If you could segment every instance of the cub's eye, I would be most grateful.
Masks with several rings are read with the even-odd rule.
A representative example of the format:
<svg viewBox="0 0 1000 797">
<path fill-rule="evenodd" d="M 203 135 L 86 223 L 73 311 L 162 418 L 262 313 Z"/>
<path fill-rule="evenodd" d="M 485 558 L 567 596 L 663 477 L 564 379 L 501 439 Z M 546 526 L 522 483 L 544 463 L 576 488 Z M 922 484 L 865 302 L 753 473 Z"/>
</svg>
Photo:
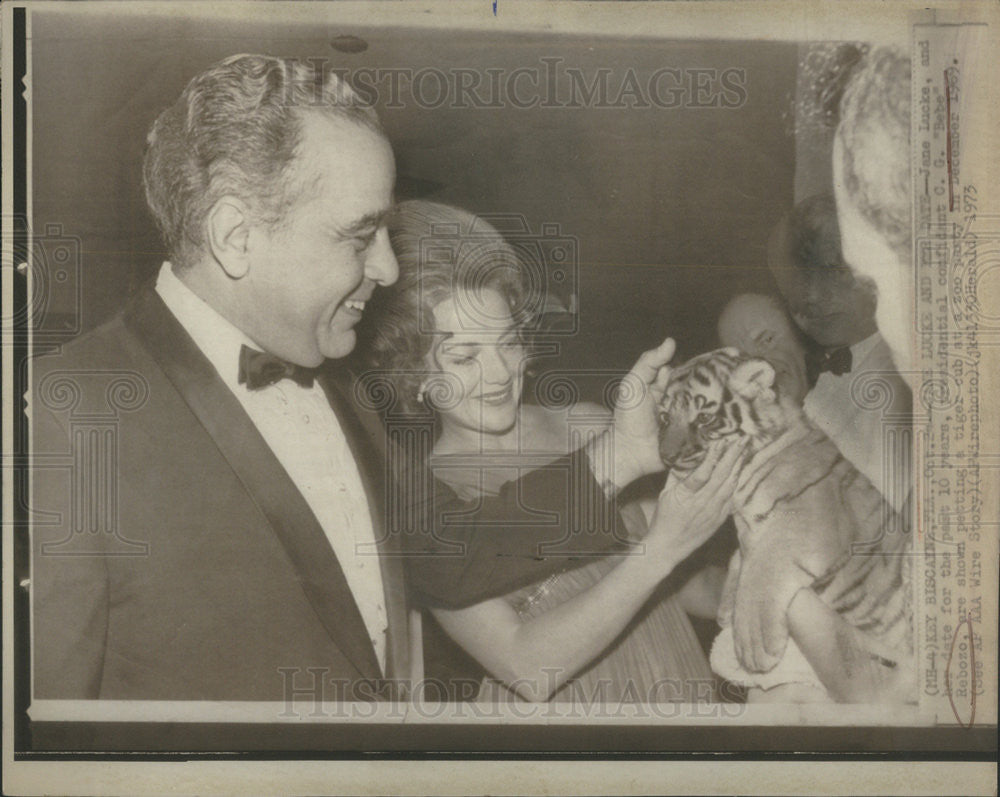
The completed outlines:
<svg viewBox="0 0 1000 797">
<path fill-rule="evenodd" d="M 706 412 L 701 412 L 703 413 L 699 413 L 695 419 L 695 423 L 699 425 L 705 425 L 711 422 L 714 418 L 714 414 Z"/>
</svg>

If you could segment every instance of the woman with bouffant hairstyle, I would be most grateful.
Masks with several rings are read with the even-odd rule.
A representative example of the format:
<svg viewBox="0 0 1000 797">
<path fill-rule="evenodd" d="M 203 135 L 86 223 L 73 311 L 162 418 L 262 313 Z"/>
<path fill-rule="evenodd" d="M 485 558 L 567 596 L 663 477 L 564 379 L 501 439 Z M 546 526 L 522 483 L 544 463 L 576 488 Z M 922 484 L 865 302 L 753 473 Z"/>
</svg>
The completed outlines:
<svg viewBox="0 0 1000 797">
<path fill-rule="evenodd" d="M 396 479 L 390 490 L 390 531 L 404 535 L 411 594 L 468 656 L 461 692 L 484 699 L 685 702 L 714 699 L 714 680 L 677 594 L 679 578 L 667 578 L 723 521 L 739 452 L 717 452 L 695 481 L 665 490 L 648 528 L 642 511 L 632 506 L 621 512 L 592 472 L 572 467 L 574 450 L 608 438 L 612 417 L 603 407 L 565 400 L 566 389 L 532 403 L 521 401 L 528 332 L 545 296 L 528 288 L 516 252 L 486 220 L 462 210 L 424 201 L 403 202 L 388 225 L 401 276 L 368 310 L 362 348 L 365 371 L 358 384 L 380 384 L 392 400 L 382 403 Z M 560 491 L 563 510 L 541 518 L 532 512 L 533 496 Z M 425 662 L 439 660 L 440 643 L 425 635 Z"/>
<path fill-rule="evenodd" d="M 520 329 L 524 329 L 532 320 L 519 262 L 513 249 L 488 222 L 460 209 L 425 201 L 407 201 L 399 205 L 390 222 L 390 239 L 398 260 L 406 262 L 394 291 L 377 291 L 371 302 L 367 322 L 361 331 L 365 341 L 366 366 L 392 375 L 399 410 L 409 414 L 424 414 L 428 411 L 419 387 L 428 374 L 421 374 L 430 351 L 435 320 L 432 309 L 459 290 L 466 296 L 481 296 L 483 291 L 494 291 L 501 296 Z"/>
</svg>

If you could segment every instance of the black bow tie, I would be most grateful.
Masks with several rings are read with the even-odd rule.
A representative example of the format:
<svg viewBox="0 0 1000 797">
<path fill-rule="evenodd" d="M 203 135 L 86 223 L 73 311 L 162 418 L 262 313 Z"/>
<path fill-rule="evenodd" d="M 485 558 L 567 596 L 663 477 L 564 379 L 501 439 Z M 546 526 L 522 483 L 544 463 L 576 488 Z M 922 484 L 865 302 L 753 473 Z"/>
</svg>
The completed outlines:
<svg viewBox="0 0 1000 797">
<path fill-rule="evenodd" d="M 829 372 L 836 376 L 842 375 L 850 372 L 852 367 L 852 355 L 850 347 L 846 346 L 834 349 L 818 351 L 808 359 L 812 377 L 816 378 L 824 372 Z"/>
<path fill-rule="evenodd" d="M 261 389 L 286 378 L 293 380 L 302 387 L 312 387 L 318 369 L 300 366 L 264 352 L 242 345 L 240 350 L 238 380 L 240 384 L 246 383 L 249 390 Z"/>
</svg>

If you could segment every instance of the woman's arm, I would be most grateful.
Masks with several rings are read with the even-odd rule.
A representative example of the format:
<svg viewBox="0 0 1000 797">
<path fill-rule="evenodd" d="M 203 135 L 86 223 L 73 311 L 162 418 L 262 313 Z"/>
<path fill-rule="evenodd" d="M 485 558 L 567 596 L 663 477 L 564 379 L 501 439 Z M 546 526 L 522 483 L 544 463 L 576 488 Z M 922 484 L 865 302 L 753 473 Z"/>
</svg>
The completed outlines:
<svg viewBox="0 0 1000 797">
<path fill-rule="evenodd" d="M 522 620 L 503 598 L 491 599 L 466 608 L 452 610 L 436 609 L 433 613 L 447 632 L 497 678 L 503 681 L 526 700 L 547 700 L 554 692 L 608 646 L 642 606 L 662 579 L 713 533 L 727 516 L 743 447 L 737 444 L 715 448 L 698 469 L 684 480 L 672 483 L 661 495 L 651 528 L 641 545 L 591 588 L 537 617 Z"/>
<path fill-rule="evenodd" d="M 700 619 L 712 620 L 716 619 L 726 576 L 726 569 L 719 565 L 707 564 L 691 574 L 675 593 L 677 601 L 687 614 Z M 648 529 L 657 505 L 655 498 L 645 496 L 635 501 L 635 505 L 641 511 Z"/>
<path fill-rule="evenodd" d="M 611 643 L 643 605 L 671 567 L 665 563 L 653 562 L 649 556 L 636 554 L 624 557 L 623 561 L 598 582 L 577 596 L 532 619 L 523 620 L 504 598 L 493 599 L 460 610 L 432 610 L 446 632 L 494 676 L 529 701 L 544 701 Z"/>
</svg>

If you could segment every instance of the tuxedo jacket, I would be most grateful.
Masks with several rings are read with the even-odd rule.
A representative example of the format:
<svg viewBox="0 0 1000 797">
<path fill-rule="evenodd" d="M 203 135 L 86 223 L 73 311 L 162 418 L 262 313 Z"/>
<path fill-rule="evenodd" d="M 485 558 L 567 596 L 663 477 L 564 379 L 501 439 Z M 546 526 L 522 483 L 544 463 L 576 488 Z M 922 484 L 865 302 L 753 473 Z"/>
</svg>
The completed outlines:
<svg viewBox="0 0 1000 797">
<path fill-rule="evenodd" d="M 34 360 L 30 403 L 33 461 L 31 469 L 32 554 L 31 569 L 33 692 L 34 699 L 283 700 L 293 695 L 330 700 L 384 698 L 385 684 L 367 629 L 323 528 L 240 404 L 150 285 L 112 321 L 64 347 L 60 353 Z M 408 633 L 401 565 L 391 540 L 384 539 L 383 460 L 353 409 L 350 381 L 336 376 L 321 380 L 357 462 L 368 495 L 385 592 L 388 626 L 385 679 L 404 679 L 408 673 Z"/>
</svg>

